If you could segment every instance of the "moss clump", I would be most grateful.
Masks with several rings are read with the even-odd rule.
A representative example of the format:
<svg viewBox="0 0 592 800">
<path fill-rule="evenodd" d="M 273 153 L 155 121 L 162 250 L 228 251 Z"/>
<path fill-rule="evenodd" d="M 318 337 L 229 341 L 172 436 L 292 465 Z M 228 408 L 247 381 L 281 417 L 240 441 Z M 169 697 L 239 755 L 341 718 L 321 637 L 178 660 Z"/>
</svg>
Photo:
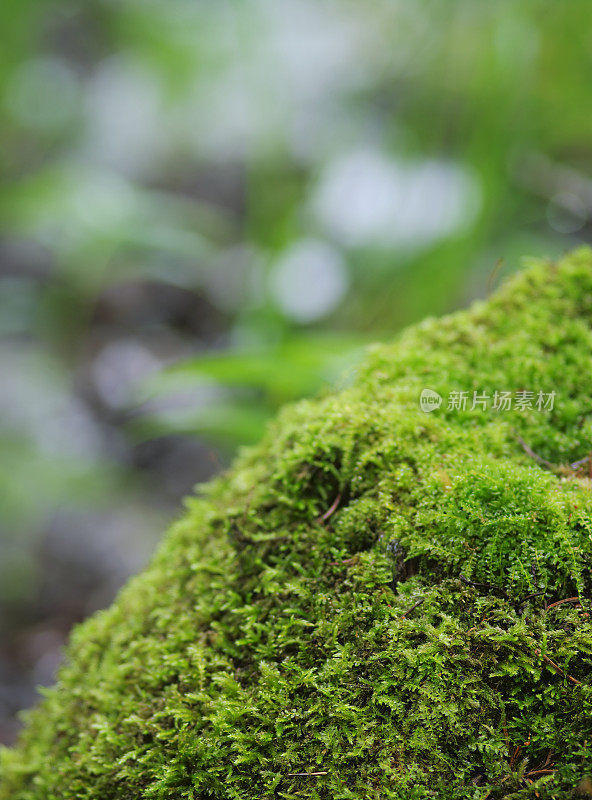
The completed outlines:
<svg viewBox="0 0 592 800">
<path fill-rule="evenodd" d="M 592 772 L 592 622 L 588 603 L 592 581 L 592 494 L 587 461 L 581 469 L 562 466 L 585 459 L 592 448 L 592 250 L 579 250 L 557 264 L 536 264 L 504 286 L 493 299 L 470 310 L 411 328 L 395 344 L 373 348 L 353 385 L 338 394 L 288 408 L 271 427 L 262 444 L 243 453 L 232 470 L 188 501 L 185 517 L 173 526 L 148 570 L 128 584 L 111 607 L 75 630 L 58 683 L 31 714 L 16 750 L 3 752 L 0 785 L 1 800 L 172 798 L 258 800 L 277 798 L 417 799 L 422 798 L 569 798 L 589 785 Z M 470 411 L 473 392 L 556 392 L 553 410 Z M 417 401 L 424 386 L 448 396 L 465 390 L 470 398 L 467 408 L 422 412 Z"/>
</svg>

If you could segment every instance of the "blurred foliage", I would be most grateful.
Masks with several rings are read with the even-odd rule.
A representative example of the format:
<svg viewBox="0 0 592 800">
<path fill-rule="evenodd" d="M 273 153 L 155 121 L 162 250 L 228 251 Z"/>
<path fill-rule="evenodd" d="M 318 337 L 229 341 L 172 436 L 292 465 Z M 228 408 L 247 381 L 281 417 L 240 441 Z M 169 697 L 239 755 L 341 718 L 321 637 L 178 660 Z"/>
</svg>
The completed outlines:
<svg viewBox="0 0 592 800">
<path fill-rule="evenodd" d="M 592 201 L 589 87 L 592 47 L 587 0 L 561 4 L 544 0 L 504 0 L 495 4 L 465 0 L 375 0 L 370 5 L 350 0 L 220 0 L 214 4 L 193 0 L 91 0 L 87 2 L 8 0 L 0 6 L 3 46 L 0 53 L 1 165 L 0 358 L 2 362 L 0 498 L 7 532 L 0 534 L 0 603 L 38 597 L 39 544 L 64 511 L 92 515 L 106 508 L 139 518 L 132 539 L 151 542 L 165 517 L 194 480 L 206 478 L 241 443 L 257 439 L 266 420 L 280 404 L 318 390 L 354 361 L 363 342 L 388 337 L 407 322 L 456 307 L 486 292 L 527 253 L 554 255 L 589 237 Z"/>
<path fill-rule="evenodd" d="M 348 380 L 361 352 L 359 340 L 344 336 L 301 336 L 288 338 L 266 348 L 208 353 L 200 357 L 189 359 L 156 375 L 144 388 L 149 398 L 141 409 L 141 415 L 134 427 L 141 436 L 153 435 L 175 429 L 188 432 L 196 430 L 213 437 L 220 442 L 256 442 L 271 413 L 287 401 L 312 394 L 324 386 L 334 386 Z M 161 410 L 158 399 L 177 396 L 183 398 L 188 407 L 184 414 L 175 409 Z M 193 385 L 194 392 L 187 394 L 187 385 Z"/>
</svg>

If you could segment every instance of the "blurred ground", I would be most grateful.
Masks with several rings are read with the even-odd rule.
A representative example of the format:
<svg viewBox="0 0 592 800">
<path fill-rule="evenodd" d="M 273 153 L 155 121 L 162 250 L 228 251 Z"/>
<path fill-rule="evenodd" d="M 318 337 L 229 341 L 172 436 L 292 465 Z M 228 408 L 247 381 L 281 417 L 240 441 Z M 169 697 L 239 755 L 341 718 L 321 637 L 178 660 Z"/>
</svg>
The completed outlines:
<svg viewBox="0 0 592 800">
<path fill-rule="evenodd" d="M 541 0 L 505 0 L 492 6 L 463 0 L 378 0 L 370 5 L 350 0 L 256 0 L 205 2 L 194 0 L 90 0 L 86 3 L 23 0 L 0 7 L 4 43 L 0 56 L 0 237 L 0 742 L 11 742 L 17 730 L 16 711 L 34 702 L 36 685 L 50 682 L 71 625 L 108 602 L 127 576 L 142 567 L 186 492 L 226 464 L 237 446 L 254 441 L 277 406 L 327 385 L 354 363 L 363 342 L 389 336 L 409 321 L 457 307 L 485 293 L 527 253 L 553 256 L 591 237 L 592 151 L 589 110 L 592 45 L 586 0 L 561 5 Z"/>
</svg>

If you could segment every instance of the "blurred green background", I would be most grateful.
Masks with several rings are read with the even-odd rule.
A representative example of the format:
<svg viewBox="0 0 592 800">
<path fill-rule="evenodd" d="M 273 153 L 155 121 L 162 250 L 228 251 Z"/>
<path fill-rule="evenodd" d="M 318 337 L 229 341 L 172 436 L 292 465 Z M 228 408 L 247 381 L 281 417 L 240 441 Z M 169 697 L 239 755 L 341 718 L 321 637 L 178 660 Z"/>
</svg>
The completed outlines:
<svg viewBox="0 0 592 800">
<path fill-rule="evenodd" d="M 7 0 L 0 6 L 1 231 L 0 258 L 0 742 L 11 742 L 17 729 L 16 710 L 34 703 L 36 684 L 50 682 L 70 626 L 108 601 L 127 576 L 144 563 L 184 494 L 226 464 L 237 446 L 257 440 L 268 416 L 284 402 L 317 391 L 351 368 L 368 340 L 389 338 L 405 324 L 485 296 L 526 254 L 554 256 L 591 236 L 592 188 L 591 90 L 592 50 L 589 1 L 361 0 L 88 0 L 84 3 Z"/>
</svg>

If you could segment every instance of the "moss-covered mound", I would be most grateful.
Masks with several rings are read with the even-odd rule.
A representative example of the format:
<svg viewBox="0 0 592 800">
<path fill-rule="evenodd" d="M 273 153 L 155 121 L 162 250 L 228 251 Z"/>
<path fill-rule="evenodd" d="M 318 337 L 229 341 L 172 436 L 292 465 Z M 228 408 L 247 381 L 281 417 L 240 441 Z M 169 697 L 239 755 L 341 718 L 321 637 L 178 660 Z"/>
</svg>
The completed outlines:
<svg viewBox="0 0 592 800">
<path fill-rule="evenodd" d="M 1 800 L 180 798 L 263 800 L 274 798 L 378 799 L 455 798 L 571 798 L 592 787 L 592 620 L 589 601 L 592 584 L 592 326 L 592 250 L 580 250 L 557 264 L 536 264 L 508 283 L 490 301 L 444 319 L 428 321 L 404 333 L 395 344 L 373 348 L 353 384 L 338 394 L 286 409 L 258 447 L 244 452 L 230 471 L 188 501 L 185 517 L 173 526 L 150 567 L 126 587 L 112 606 L 76 629 L 58 683 L 31 714 L 17 749 L 3 752 L 0 785 Z M 425 413 L 418 402 L 425 387 L 442 395 L 441 407 Z"/>
</svg>

